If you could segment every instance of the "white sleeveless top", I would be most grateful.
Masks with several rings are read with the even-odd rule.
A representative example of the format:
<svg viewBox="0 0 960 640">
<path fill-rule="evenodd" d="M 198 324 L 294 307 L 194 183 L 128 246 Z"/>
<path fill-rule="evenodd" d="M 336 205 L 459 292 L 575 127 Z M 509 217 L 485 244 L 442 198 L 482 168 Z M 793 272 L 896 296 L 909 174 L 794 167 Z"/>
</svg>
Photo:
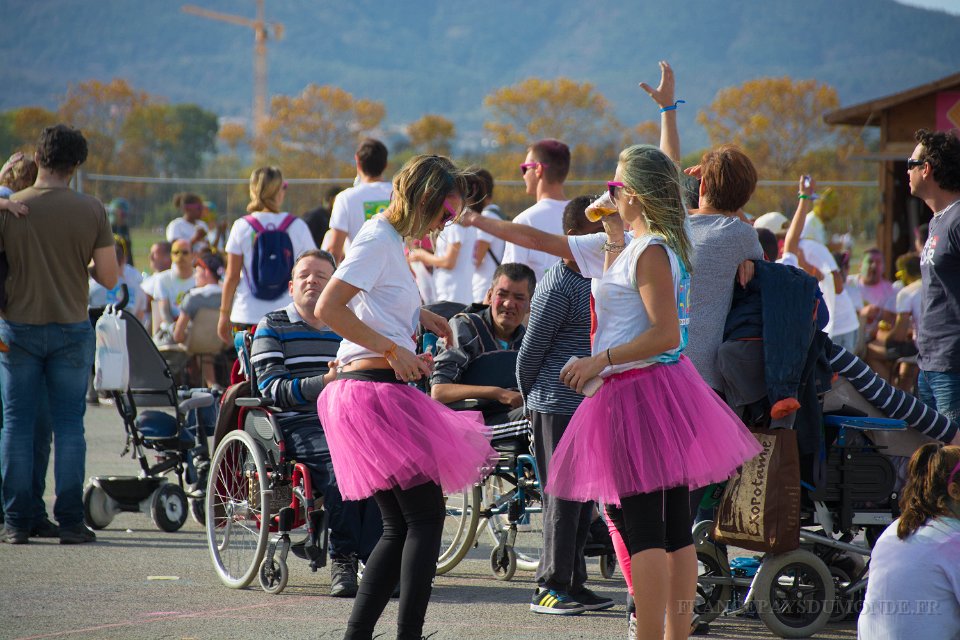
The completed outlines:
<svg viewBox="0 0 960 640">
<path fill-rule="evenodd" d="M 606 367 L 600 374 L 601 377 L 658 363 L 669 363 L 676 362 L 687 343 L 687 326 L 689 322 L 689 307 L 688 303 L 690 275 L 661 237 L 648 234 L 633 239 L 603 275 L 594 291 L 597 320 L 597 328 L 593 344 L 593 354 L 604 353 L 607 349 L 630 342 L 650 327 L 650 322 L 638 290 L 636 267 L 639 257 L 650 246 L 656 244 L 664 247 L 669 258 L 680 323 L 681 340 L 677 348 L 646 359 Z"/>
</svg>

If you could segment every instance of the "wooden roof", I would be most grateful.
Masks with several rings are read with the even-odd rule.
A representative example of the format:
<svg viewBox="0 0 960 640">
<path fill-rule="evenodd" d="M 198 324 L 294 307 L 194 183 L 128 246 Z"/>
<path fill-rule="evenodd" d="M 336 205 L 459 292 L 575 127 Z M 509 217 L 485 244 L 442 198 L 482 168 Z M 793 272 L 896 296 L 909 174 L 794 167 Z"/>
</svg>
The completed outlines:
<svg viewBox="0 0 960 640">
<path fill-rule="evenodd" d="M 881 112 L 890 108 L 936 92 L 960 88 L 960 72 L 901 92 L 830 112 L 824 115 L 824 120 L 827 124 L 838 125 L 873 126 L 879 126 L 880 122 L 878 118 Z"/>
</svg>

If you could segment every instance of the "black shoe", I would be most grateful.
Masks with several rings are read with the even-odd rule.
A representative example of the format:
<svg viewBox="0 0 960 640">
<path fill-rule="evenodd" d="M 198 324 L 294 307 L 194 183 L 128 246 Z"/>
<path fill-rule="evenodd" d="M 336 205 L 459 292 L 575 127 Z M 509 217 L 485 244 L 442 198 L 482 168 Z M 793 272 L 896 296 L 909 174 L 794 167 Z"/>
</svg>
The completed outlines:
<svg viewBox="0 0 960 640">
<path fill-rule="evenodd" d="M 60 534 L 60 530 L 58 526 L 52 522 L 45 516 L 43 520 L 33 526 L 30 530 L 30 537 L 47 538 L 57 538 Z"/>
<path fill-rule="evenodd" d="M 60 527 L 59 532 L 60 544 L 78 544 L 91 543 L 96 541 L 96 534 L 82 523 L 68 527 Z"/>
<path fill-rule="evenodd" d="M 601 596 L 585 587 L 579 591 L 570 593 L 570 597 L 584 606 L 586 611 L 598 611 L 612 608 L 615 604 L 613 599 Z"/>
<path fill-rule="evenodd" d="M 330 596 L 335 597 L 349 598 L 356 596 L 358 590 L 357 575 L 357 564 L 355 559 L 349 558 L 331 558 L 331 579 Z"/>
<path fill-rule="evenodd" d="M 9 544 L 27 544 L 29 541 L 30 534 L 29 530 L 16 529 L 5 525 L 2 534 L 2 542 Z"/>
<path fill-rule="evenodd" d="M 564 615 L 578 615 L 586 611 L 586 607 L 582 604 L 574 600 L 570 595 L 565 592 L 543 588 L 538 588 L 535 591 L 531 601 L 530 610 L 535 613 L 541 614 Z"/>
<path fill-rule="evenodd" d="M 693 621 L 691 625 L 690 636 L 697 636 L 708 635 L 710 631 L 709 623 L 699 620 L 699 616 L 695 616 Z"/>
</svg>

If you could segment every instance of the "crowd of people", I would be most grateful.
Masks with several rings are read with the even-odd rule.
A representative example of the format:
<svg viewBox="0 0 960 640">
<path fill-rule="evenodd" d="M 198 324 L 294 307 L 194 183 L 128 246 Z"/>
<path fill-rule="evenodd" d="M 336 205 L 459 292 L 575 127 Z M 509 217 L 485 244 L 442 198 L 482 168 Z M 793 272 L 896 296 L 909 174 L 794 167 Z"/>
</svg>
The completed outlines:
<svg viewBox="0 0 960 640">
<path fill-rule="evenodd" d="M 88 151 L 82 133 L 63 124 L 43 130 L 33 160 L 14 154 L 0 172 L 0 251 L 4 252 L 0 365 L 3 411 L 0 451 L 5 542 L 24 545 L 33 536 L 58 537 L 64 545 L 96 541 L 83 521 L 84 397 L 93 360 L 92 312 L 118 300 L 126 286 L 129 308 L 161 345 L 186 344 L 192 330 L 214 332 L 228 354 L 237 331 L 251 331 L 259 392 L 273 401 L 288 454 L 305 464 L 330 516 L 331 596 L 356 598 L 345 638 L 369 639 L 390 598 L 400 593 L 397 638 L 422 638 L 445 515 L 444 494 L 478 482 L 495 457 L 487 425 L 528 418 L 543 489 L 543 548 L 529 609 L 538 614 L 571 615 L 614 607 L 614 601 L 588 588 L 583 551 L 589 534 L 604 520 L 628 587 L 628 637 L 677 639 L 709 630 L 692 617 L 698 566 L 690 529 L 707 488 L 731 478 L 761 447 L 736 412 L 738 392 L 728 373 L 730 320 L 754 285 L 771 281 L 766 260 L 809 279 L 812 315 L 807 324 L 833 367 L 860 355 L 881 377 L 912 392 L 945 419 L 904 470 L 903 514 L 877 542 L 860 630 L 867 637 L 891 637 L 917 623 L 936 638 L 960 627 L 960 448 L 960 359 L 960 142 L 955 134 L 920 131 L 908 165 L 910 189 L 934 214 L 918 235 L 917 252 L 896 257 L 897 282 L 885 280 L 887 258 L 879 248 L 865 251 L 858 274 L 846 275 L 849 256 L 835 254 L 822 219 L 838 197 L 801 175 L 792 219 L 774 211 L 754 219 L 745 212 L 758 182 L 757 170 L 744 151 L 727 144 L 704 152 L 698 164 L 681 171 L 673 70 L 662 62 L 659 86 L 640 84 L 661 113 L 661 145 L 631 145 L 621 151 L 604 196 L 567 199 L 563 187 L 571 165 L 570 147 L 555 138 L 532 142 L 519 169 L 533 205 L 507 221 L 494 203 L 494 178 L 483 168 L 459 168 L 445 156 L 415 155 L 387 181 L 388 151 L 380 140 L 362 140 L 355 152 L 357 182 L 304 219 L 283 209 L 288 184 L 278 166 L 259 167 L 250 175 L 248 212 L 232 224 L 203 222 L 208 206 L 198 194 L 178 193 L 165 240 L 150 246 L 148 272 L 133 269 L 126 200 L 103 204 L 68 187 Z M 941 604 L 920 622 L 883 613 L 882 602 L 905 596 L 909 588 Z M 786 392 L 771 398 L 772 425 L 797 428 L 807 398 Z M 42 500 L 50 451 L 56 459 L 54 525 Z M 212 363 L 196 371 L 202 385 L 215 388 L 224 382 Z M 438 347 L 418 352 L 417 331 L 439 337 Z M 506 360 L 517 366 L 480 378 L 474 372 Z M 454 410 L 467 399 L 482 400 L 480 413 Z M 457 308 L 451 318 L 431 310 L 440 301 Z M 935 578 L 909 582 L 920 564 Z M 216 326 L 199 321 L 215 313 Z M 741 356 L 755 347 L 742 341 Z"/>
</svg>

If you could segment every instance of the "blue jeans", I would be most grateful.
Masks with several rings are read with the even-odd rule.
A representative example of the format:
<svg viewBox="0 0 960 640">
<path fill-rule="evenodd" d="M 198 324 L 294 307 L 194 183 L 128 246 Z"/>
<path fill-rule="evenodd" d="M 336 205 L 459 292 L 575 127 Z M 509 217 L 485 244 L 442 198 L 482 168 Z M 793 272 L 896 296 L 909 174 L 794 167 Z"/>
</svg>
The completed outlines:
<svg viewBox="0 0 960 640">
<path fill-rule="evenodd" d="M 308 467 L 310 471 L 313 491 L 323 493 L 325 509 L 329 512 L 329 551 L 331 558 L 348 558 L 355 555 L 365 562 L 381 537 L 383 529 L 380 512 L 373 498 L 359 501 L 344 501 L 339 491 L 325 435 L 317 417 L 313 415 L 301 420 L 288 420 L 280 424 L 285 440 L 287 455 Z"/>
<path fill-rule="evenodd" d="M 50 417 L 49 409 L 45 400 L 45 384 L 39 394 L 41 399 L 39 404 L 37 421 L 35 429 L 34 452 L 34 466 L 33 470 L 35 487 L 33 525 L 37 525 L 47 518 L 47 514 L 43 496 L 46 485 L 46 477 L 51 449 L 52 433 L 52 423 Z M 3 521 L 2 478 L 2 472 L 0 472 L 0 521 Z M 0 401 L 0 449 L 2 449 L 2 401 Z"/>
<path fill-rule="evenodd" d="M 937 372 L 920 370 L 918 381 L 918 397 L 926 404 L 953 421 L 960 421 L 960 372 Z"/>
<path fill-rule="evenodd" d="M 89 321 L 66 324 L 31 325 L 0 320 L 0 338 L 9 346 L 9 351 L 0 355 L 0 390 L 3 406 L 3 438 L 0 444 L 0 467 L 4 480 L 2 492 L 7 526 L 18 529 L 28 529 L 32 524 L 36 506 L 35 443 L 44 438 L 37 431 L 37 417 L 43 402 L 37 400 L 42 383 L 46 385 L 46 398 L 53 434 L 55 494 L 54 517 L 63 528 L 78 525 L 83 521 L 82 489 L 85 478 L 86 445 L 84 435 L 85 398 L 89 374 L 94 358 L 94 333 Z"/>
</svg>

